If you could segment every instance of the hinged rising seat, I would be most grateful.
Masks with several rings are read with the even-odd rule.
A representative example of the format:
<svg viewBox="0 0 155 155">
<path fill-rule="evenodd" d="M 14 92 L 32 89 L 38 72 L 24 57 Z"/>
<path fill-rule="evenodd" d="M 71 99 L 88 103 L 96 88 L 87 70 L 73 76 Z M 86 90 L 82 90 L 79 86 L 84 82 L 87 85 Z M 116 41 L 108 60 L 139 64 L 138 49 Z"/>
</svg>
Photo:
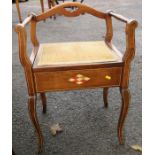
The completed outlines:
<svg viewBox="0 0 155 155">
<path fill-rule="evenodd" d="M 34 69 L 35 67 L 48 66 L 63 66 L 81 64 L 88 64 L 97 63 L 116 62 L 120 62 L 122 58 L 122 57 L 121 53 L 116 52 L 115 50 L 110 47 L 103 41 L 88 41 L 86 42 L 72 42 L 56 43 L 44 44 L 40 44 L 40 45 L 34 64 Z"/>
<path fill-rule="evenodd" d="M 111 11 L 104 13 L 96 10 L 84 4 L 73 2 L 75 3 L 66 3 L 54 7 L 48 11 L 42 14 L 38 15 L 31 14 L 30 16 L 25 19 L 23 23 L 16 26 L 16 32 L 18 33 L 19 49 L 19 56 L 20 60 L 25 72 L 25 77 L 27 82 L 28 94 L 29 96 L 28 101 L 28 105 L 29 113 L 30 117 L 38 135 L 39 141 L 39 149 L 41 152 L 43 145 L 43 138 L 38 121 L 36 111 L 36 94 L 40 93 L 41 98 L 43 107 L 43 113 L 47 112 L 46 111 L 46 98 L 45 93 L 47 92 L 61 90 L 68 90 L 90 88 L 95 88 L 99 87 L 104 88 L 103 97 L 105 107 L 109 106 L 108 105 L 107 97 L 108 95 L 108 88 L 113 87 L 119 87 L 121 92 L 122 100 L 122 105 L 119 119 L 117 132 L 118 132 L 119 143 L 122 144 L 123 142 L 122 134 L 122 130 L 126 115 L 128 110 L 130 98 L 130 93 L 128 88 L 129 84 L 130 65 L 133 58 L 135 54 L 135 29 L 137 26 L 137 21 L 128 19 Z M 106 26 L 106 31 L 105 40 L 99 41 L 68 42 L 58 43 L 50 43 L 40 44 L 37 39 L 36 32 L 36 28 L 37 22 L 43 21 L 47 18 L 56 14 L 63 15 L 67 17 L 75 17 L 86 13 L 90 14 L 103 20 L 105 20 Z M 113 32 L 112 21 L 112 17 L 126 24 L 125 32 L 126 34 L 126 49 L 124 54 L 121 54 L 117 49 L 112 43 Z M 30 59 L 27 54 L 27 37 L 25 25 L 31 22 L 31 39 L 33 46 L 32 55 L 31 53 Z M 69 7 L 76 7 L 72 11 L 65 9 Z"/>
</svg>

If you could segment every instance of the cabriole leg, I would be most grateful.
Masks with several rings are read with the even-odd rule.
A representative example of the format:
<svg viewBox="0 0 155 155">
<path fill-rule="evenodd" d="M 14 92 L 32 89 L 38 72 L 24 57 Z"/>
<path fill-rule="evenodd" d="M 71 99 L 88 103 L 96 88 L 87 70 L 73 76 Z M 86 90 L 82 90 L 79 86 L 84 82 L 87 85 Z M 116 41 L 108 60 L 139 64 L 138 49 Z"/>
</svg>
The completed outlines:
<svg viewBox="0 0 155 155">
<path fill-rule="evenodd" d="M 122 144 L 123 144 L 123 136 L 122 131 L 125 120 L 128 110 L 130 99 L 130 93 L 129 89 L 124 89 L 120 88 L 120 92 L 122 97 L 122 105 L 119 119 L 118 124 L 118 135 L 119 143 Z"/>
<path fill-rule="evenodd" d="M 36 111 L 36 96 L 29 96 L 28 101 L 28 105 L 29 115 L 32 122 L 34 126 L 38 136 L 39 142 L 39 152 L 41 152 L 43 147 L 43 142 L 44 144 L 43 139 L 43 137 L 40 127 L 37 116 Z"/>
</svg>

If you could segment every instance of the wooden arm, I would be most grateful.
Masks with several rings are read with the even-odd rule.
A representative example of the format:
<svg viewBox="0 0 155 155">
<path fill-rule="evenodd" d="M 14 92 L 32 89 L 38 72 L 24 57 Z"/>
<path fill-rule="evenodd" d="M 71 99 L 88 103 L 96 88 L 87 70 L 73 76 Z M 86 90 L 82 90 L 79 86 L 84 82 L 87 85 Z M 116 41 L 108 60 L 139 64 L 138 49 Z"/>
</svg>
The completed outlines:
<svg viewBox="0 0 155 155">
<path fill-rule="evenodd" d="M 135 54 L 135 30 L 138 25 L 138 22 L 135 20 L 131 20 L 127 22 L 125 31 L 126 33 L 126 49 L 123 59 L 124 61 L 128 61 L 130 62 L 133 58 Z"/>
<path fill-rule="evenodd" d="M 138 25 L 138 22 L 137 21 L 133 19 L 129 19 L 123 16 L 118 14 L 111 11 L 107 11 L 107 29 L 106 40 L 107 42 L 111 42 L 113 34 L 112 24 L 112 20 L 111 17 L 113 17 L 118 20 L 125 23 L 126 25 L 125 31 L 126 35 L 126 49 L 125 53 L 123 57 L 123 61 L 126 62 L 131 62 L 131 61 L 133 58 L 135 54 L 135 30 Z"/>
<path fill-rule="evenodd" d="M 125 89 L 127 89 L 129 85 L 129 80 L 130 70 L 131 62 L 134 57 L 135 53 L 135 30 L 138 25 L 138 22 L 135 20 L 126 18 L 121 15 L 115 13 L 111 11 L 108 11 L 107 13 L 107 17 L 106 21 L 107 25 L 107 32 L 105 40 L 109 43 L 111 43 L 112 38 L 113 34 L 112 23 L 112 17 L 113 17 L 118 20 L 125 23 L 126 25 L 125 29 L 126 39 L 126 49 L 122 59 L 124 63 L 124 66 L 122 74 L 123 79 L 122 77 L 121 87 Z"/>
<path fill-rule="evenodd" d="M 26 18 L 22 23 L 18 24 L 17 25 L 15 28 L 15 30 L 18 34 L 19 51 L 19 57 L 22 65 L 25 66 L 31 66 L 32 64 L 32 63 L 27 55 L 27 37 L 26 28 L 25 30 L 26 25 L 30 23 L 31 21 L 31 39 L 34 46 L 35 47 L 39 46 L 39 44 L 36 37 L 36 22 L 33 20 L 32 20 L 35 15 L 33 14 L 32 14 Z"/>
<path fill-rule="evenodd" d="M 121 21 L 125 23 L 129 23 L 131 21 L 129 19 L 119 14 L 115 13 L 112 11 L 108 11 L 108 14 L 116 19 Z"/>
<path fill-rule="evenodd" d="M 24 66 L 30 66 L 31 64 L 31 63 L 27 55 L 27 37 L 26 28 L 25 30 L 24 24 L 18 24 L 15 28 L 15 30 L 18 34 L 19 51 L 19 55 L 20 61 L 24 68 Z"/>
<path fill-rule="evenodd" d="M 31 26 L 31 31 L 34 30 L 35 30 L 35 24 L 34 20 L 32 20 L 34 15 L 30 15 L 30 16 L 26 18 L 23 22 L 24 23 L 18 24 L 15 28 L 15 30 L 18 34 L 19 51 L 19 55 L 20 61 L 24 69 L 25 75 L 25 76 L 27 83 L 28 92 L 29 96 L 33 96 L 35 92 L 34 82 L 32 70 L 32 62 L 28 56 L 27 53 L 27 35 L 25 27 L 27 24 L 31 22 L 32 23 Z M 34 43 L 38 41 L 34 40 L 37 38 L 33 35 L 31 33 L 31 39 L 32 41 L 33 39 Z M 34 38 L 32 37 L 34 36 Z"/>
</svg>

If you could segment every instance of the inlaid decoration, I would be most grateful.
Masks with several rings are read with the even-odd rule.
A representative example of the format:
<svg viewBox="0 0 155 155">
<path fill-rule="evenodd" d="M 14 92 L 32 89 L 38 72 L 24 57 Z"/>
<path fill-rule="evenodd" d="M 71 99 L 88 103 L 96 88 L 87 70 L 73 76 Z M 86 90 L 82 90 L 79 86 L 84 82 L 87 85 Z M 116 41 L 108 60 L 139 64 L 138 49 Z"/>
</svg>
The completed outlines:
<svg viewBox="0 0 155 155">
<path fill-rule="evenodd" d="M 90 78 L 85 76 L 81 74 L 78 74 L 74 77 L 72 77 L 67 81 L 80 85 L 90 80 Z"/>
</svg>

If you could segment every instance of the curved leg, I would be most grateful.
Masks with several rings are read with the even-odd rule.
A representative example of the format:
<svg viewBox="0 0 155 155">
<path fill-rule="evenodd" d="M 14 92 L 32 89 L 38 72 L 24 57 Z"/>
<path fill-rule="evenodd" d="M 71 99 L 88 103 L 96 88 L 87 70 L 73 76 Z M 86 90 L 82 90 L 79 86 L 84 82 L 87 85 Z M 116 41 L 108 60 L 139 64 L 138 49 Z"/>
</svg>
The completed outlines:
<svg viewBox="0 0 155 155">
<path fill-rule="evenodd" d="M 130 91 L 127 89 L 121 89 L 120 87 L 120 90 L 122 98 L 122 104 L 121 111 L 118 123 L 118 135 L 119 143 L 122 144 L 123 144 L 123 140 L 122 131 L 124 123 L 128 110 L 130 99 Z"/>
<path fill-rule="evenodd" d="M 34 96 L 29 96 L 28 101 L 28 105 L 29 115 L 33 124 L 38 135 L 39 143 L 39 152 L 41 152 L 43 147 L 43 142 L 44 144 L 43 140 L 43 136 L 41 131 L 40 126 L 38 122 L 36 111 L 36 97 Z"/>
<path fill-rule="evenodd" d="M 104 106 L 106 109 L 108 106 L 108 89 L 110 88 L 106 87 L 105 87 L 103 91 L 103 94 Z"/>
<path fill-rule="evenodd" d="M 43 109 L 43 113 L 46 113 L 46 106 L 47 100 L 46 102 L 46 97 L 45 93 L 40 93 L 40 97 L 42 102 Z"/>
<path fill-rule="evenodd" d="M 22 23 L 22 19 L 20 9 L 19 4 L 19 0 L 16 0 L 16 6 L 17 10 L 20 23 Z"/>
</svg>

